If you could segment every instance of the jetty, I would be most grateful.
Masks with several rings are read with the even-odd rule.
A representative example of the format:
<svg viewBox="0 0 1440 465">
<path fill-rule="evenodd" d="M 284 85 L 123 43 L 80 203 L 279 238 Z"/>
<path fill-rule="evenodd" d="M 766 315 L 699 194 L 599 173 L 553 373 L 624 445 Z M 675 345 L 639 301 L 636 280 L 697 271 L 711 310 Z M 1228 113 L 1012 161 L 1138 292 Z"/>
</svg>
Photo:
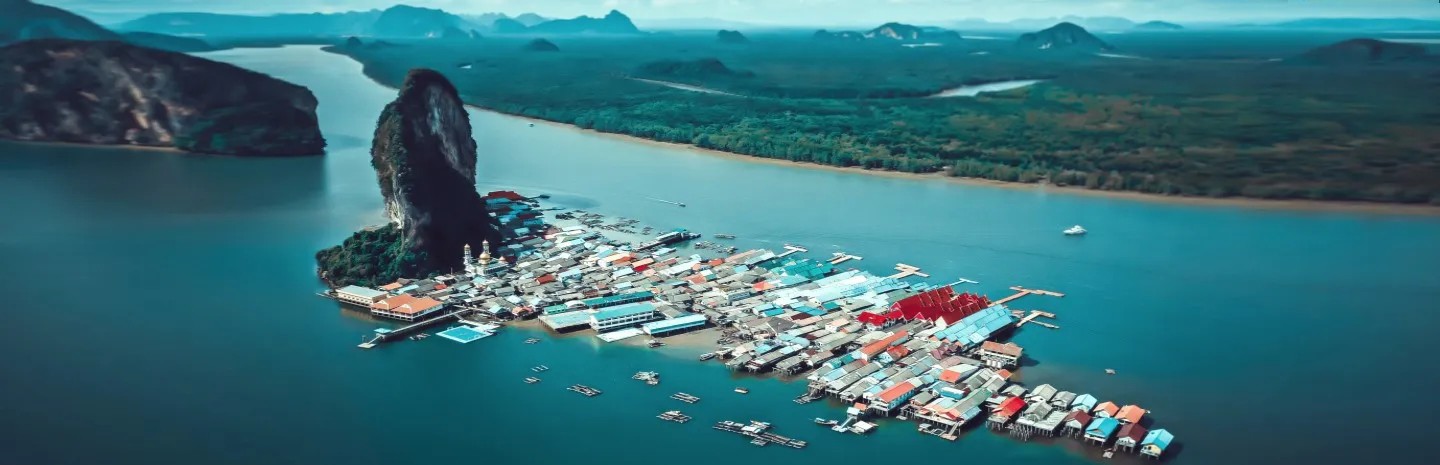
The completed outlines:
<svg viewBox="0 0 1440 465">
<path fill-rule="evenodd" d="M 1028 314 L 1024 315 L 1016 324 L 1016 328 L 1019 328 L 1028 323 L 1032 323 L 1052 329 L 1059 329 L 1059 326 L 1054 324 L 1040 321 L 1036 321 L 1036 319 L 1041 317 L 1053 319 L 1057 316 L 1053 313 L 1040 310 L 1031 310 Z"/>
<path fill-rule="evenodd" d="M 808 249 L 800 246 L 789 244 L 784 245 L 785 252 L 778 254 L 775 258 L 782 258 L 798 253 L 803 253 L 808 252 Z"/>
<path fill-rule="evenodd" d="M 899 272 L 890 276 L 890 278 L 897 279 L 905 278 L 911 276 L 917 276 L 927 278 L 931 276 L 920 271 L 922 268 L 902 263 L 897 263 L 894 269 Z"/>
<path fill-rule="evenodd" d="M 831 255 L 835 258 L 829 261 L 832 265 L 836 265 L 852 260 L 863 260 L 863 257 L 847 254 L 843 252 L 836 252 Z"/>
<path fill-rule="evenodd" d="M 673 399 L 678 400 L 687 403 L 692 404 L 697 402 L 701 400 L 700 397 L 692 395 L 687 393 L 681 392 L 677 392 L 670 397 Z"/>
<path fill-rule="evenodd" d="M 377 329 L 372 339 L 367 342 L 359 344 L 358 347 L 364 349 L 370 349 L 376 347 L 378 344 L 409 336 L 430 327 L 458 320 L 463 312 L 453 312 L 433 318 L 414 323 L 400 328 L 390 329 Z"/>
<path fill-rule="evenodd" d="M 768 422 L 752 421 L 748 425 L 728 420 L 715 423 L 714 429 L 733 433 L 752 438 L 751 443 L 760 446 L 772 443 L 797 449 L 807 447 L 806 441 L 794 439 L 776 434 L 770 431 L 771 426 Z"/>
</svg>

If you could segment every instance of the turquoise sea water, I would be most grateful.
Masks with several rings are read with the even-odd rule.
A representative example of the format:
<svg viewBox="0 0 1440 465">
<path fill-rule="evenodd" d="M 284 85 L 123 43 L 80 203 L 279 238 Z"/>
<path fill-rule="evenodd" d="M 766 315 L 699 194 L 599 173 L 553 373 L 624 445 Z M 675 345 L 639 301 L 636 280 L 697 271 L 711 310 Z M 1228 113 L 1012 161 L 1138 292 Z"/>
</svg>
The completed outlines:
<svg viewBox="0 0 1440 465">
<path fill-rule="evenodd" d="M 309 46 L 219 52 L 208 55 L 311 87 L 332 152 L 324 158 L 254 160 L 133 150 L 0 144 L 0 281 L 7 285 L 7 337 L 1 338 L 0 445 L 9 463 L 569 463 L 742 463 L 937 460 L 1054 464 L 1098 462 L 1098 450 L 1070 441 L 1021 443 L 980 429 L 953 443 L 916 433 L 909 423 L 884 423 L 872 437 L 842 436 L 810 424 L 810 417 L 841 417 L 838 405 L 790 403 L 802 384 L 734 376 L 717 365 L 694 362 L 694 350 L 621 347 L 577 337 L 523 344 L 533 333 L 512 329 L 468 345 L 437 338 L 362 351 L 353 346 L 377 324 L 315 296 L 312 253 L 381 218 L 379 196 L 368 158 L 369 137 L 379 110 L 395 93 L 363 78 L 358 64 Z M 941 283 L 967 276 L 997 299 L 1017 284 L 1068 293 L 1066 298 L 1026 297 L 1015 306 L 1055 311 L 1062 329 L 1025 328 L 1015 336 L 1035 364 L 1020 369 L 1020 379 L 1143 406 L 1181 441 L 1175 464 L 1422 462 L 1440 410 L 1440 377 L 1426 360 L 1440 348 L 1432 334 L 1440 319 L 1440 218 L 1298 212 L 1163 204 L 861 175 L 736 161 L 474 112 L 481 187 L 553 194 L 557 204 L 707 233 L 735 233 L 741 246 L 807 245 L 816 255 L 841 250 L 866 257 L 858 266 L 882 273 L 898 261 L 922 266 Z M 708 426 L 719 419 L 773 421 L 781 433 L 812 441 L 808 449 L 757 448 Z M 662 422 L 653 416 L 677 407 L 696 417 L 689 425 Z M 665 380 L 656 388 L 628 379 L 636 370 L 659 370 Z M 602 388 L 606 394 L 590 399 L 563 390 L 574 382 Z M 1058 231 L 1078 222 L 1093 232 L 1083 239 L 1062 237 Z M 536 363 L 551 366 L 537 386 L 522 383 Z M 705 398 L 691 407 L 666 398 L 682 390 Z M 688 209 L 657 203 L 647 196 L 686 202 Z M 747 397 L 730 392 L 738 384 L 752 389 Z"/>
</svg>

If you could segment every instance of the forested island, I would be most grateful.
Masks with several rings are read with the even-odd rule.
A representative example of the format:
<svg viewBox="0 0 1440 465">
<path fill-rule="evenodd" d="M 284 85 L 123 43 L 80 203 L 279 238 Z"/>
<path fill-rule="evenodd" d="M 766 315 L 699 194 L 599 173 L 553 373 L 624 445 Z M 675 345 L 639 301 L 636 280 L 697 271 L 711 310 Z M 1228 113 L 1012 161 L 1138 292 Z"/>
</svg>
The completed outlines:
<svg viewBox="0 0 1440 465">
<path fill-rule="evenodd" d="M 1312 59 L 1351 37 L 1313 33 L 1253 32 L 1163 32 L 1108 35 L 1098 44 L 1078 25 L 1030 36 L 934 43 L 887 40 L 817 40 L 812 30 L 749 35 L 750 48 L 717 42 L 715 33 L 617 37 L 545 36 L 565 53 L 527 53 L 524 38 L 485 37 L 486 47 L 431 41 L 402 42 L 393 47 L 332 47 L 327 50 L 355 57 L 378 82 L 397 87 L 411 68 L 441 69 L 468 103 L 502 112 L 574 125 L 583 128 L 760 157 L 841 166 L 1168 195 L 1440 204 L 1440 132 L 1433 131 L 1440 108 L 1440 69 L 1431 55 L 1412 56 L 1406 46 L 1405 60 Z M 1037 85 L 972 97 L 932 98 L 942 91 L 960 86 L 1021 79 L 1040 79 Z M 718 91 L 714 94 L 657 85 L 634 78 L 656 79 Z"/>
</svg>

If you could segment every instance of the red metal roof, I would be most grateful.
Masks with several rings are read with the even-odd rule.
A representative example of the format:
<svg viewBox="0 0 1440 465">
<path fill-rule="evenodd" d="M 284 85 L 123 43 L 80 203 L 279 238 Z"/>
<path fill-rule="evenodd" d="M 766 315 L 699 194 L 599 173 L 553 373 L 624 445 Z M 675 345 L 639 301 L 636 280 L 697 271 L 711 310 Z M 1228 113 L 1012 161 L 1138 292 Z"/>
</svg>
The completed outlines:
<svg viewBox="0 0 1440 465">
<path fill-rule="evenodd" d="M 884 325 L 887 320 L 885 317 L 868 311 L 864 311 L 859 314 L 856 319 L 862 323 L 879 326 Z"/>
<path fill-rule="evenodd" d="M 917 388 L 913 383 L 907 381 L 895 385 L 883 391 L 878 394 L 878 400 L 886 404 L 890 404 L 901 397 Z"/>
<path fill-rule="evenodd" d="M 1026 406 L 1026 403 L 1020 397 L 1011 397 L 998 406 L 995 412 L 998 415 L 1006 417 L 1011 417 L 1023 410 Z"/>
<path fill-rule="evenodd" d="M 513 191 L 505 190 L 498 191 L 492 191 L 486 194 L 483 198 L 505 198 L 514 201 L 524 200 L 527 198 Z"/>
<path fill-rule="evenodd" d="M 950 324 L 990 306 L 988 297 L 970 293 L 956 294 L 951 286 L 942 286 L 902 299 L 891 305 L 890 309 L 882 315 L 888 320 L 908 320 L 923 319 L 929 321 L 943 319 Z"/>
</svg>

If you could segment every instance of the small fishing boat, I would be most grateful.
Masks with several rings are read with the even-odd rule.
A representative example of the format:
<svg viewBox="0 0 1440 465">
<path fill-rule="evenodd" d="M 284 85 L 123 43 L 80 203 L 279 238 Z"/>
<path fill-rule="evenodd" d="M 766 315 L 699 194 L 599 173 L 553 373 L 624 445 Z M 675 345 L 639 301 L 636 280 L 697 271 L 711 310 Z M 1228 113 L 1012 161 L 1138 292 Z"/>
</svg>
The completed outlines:
<svg viewBox="0 0 1440 465">
<path fill-rule="evenodd" d="M 702 361 L 706 361 L 712 359 L 716 357 L 716 354 L 712 352 L 708 352 L 710 353 L 706 353 L 699 356 L 699 360 Z"/>
<path fill-rule="evenodd" d="M 816 424 L 824 426 L 833 426 L 839 423 L 838 421 L 829 419 L 825 419 L 817 417 L 813 420 Z"/>
<path fill-rule="evenodd" d="M 537 372 L 543 372 L 549 370 L 548 366 L 542 365 L 537 365 L 539 366 L 532 367 L 532 371 Z"/>
<path fill-rule="evenodd" d="M 1063 231 L 1063 234 L 1070 236 L 1079 236 L 1087 234 L 1088 232 L 1086 229 L 1079 225 L 1075 225 Z"/>
<path fill-rule="evenodd" d="M 734 389 L 734 392 L 741 394 L 748 394 L 749 390 L 746 388 L 742 387 L 738 387 Z"/>
<path fill-rule="evenodd" d="M 736 236 L 732 234 L 718 233 L 720 234 L 715 234 L 714 237 L 720 239 L 734 239 L 737 237 Z"/>
<path fill-rule="evenodd" d="M 652 348 L 656 348 L 661 347 L 665 345 L 665 343 L 654 339 L 647 341 L 648 347 Z"/>
<path fill-rule="evenodd" d="M 537 377 L 528 377 L 523 380 L 528 384 L 532 384 L 537 383 L 541 381 L 541 379 Z"/>
</svg>

